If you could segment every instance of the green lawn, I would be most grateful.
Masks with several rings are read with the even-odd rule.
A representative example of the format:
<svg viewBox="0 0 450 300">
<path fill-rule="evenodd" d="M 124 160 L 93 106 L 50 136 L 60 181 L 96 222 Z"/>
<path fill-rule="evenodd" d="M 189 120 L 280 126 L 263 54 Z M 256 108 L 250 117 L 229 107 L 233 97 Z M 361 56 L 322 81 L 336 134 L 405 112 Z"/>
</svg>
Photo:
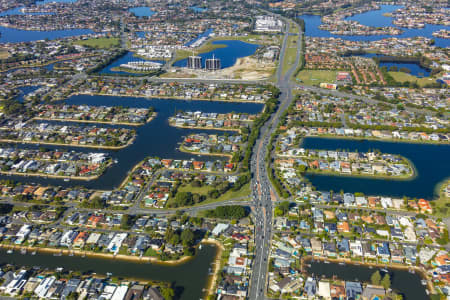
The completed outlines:
<svg viewBox="0 0 450 300">
<path fill-rule="evenodd" d="M 420 78 L 416 77 L 413 75 L 402 72 L 388 72 L 388 73 L 395 81 L 399 82 L 403 82 L 407 81 L 412 82 L 416 82 L 419 86 L 423 86 L 427 84 L 433 83 L 437 80 L 434 78 Z"/>
<path fill-rule="evenodd" d="M 248 183 L 241 188 L 241 189 L 237 191 L 229 190 L 224 194 L 220 196 L 216 199 L 208 197 L 207 195 L 208 191 L 214 188 L 210 186 L 196 187 L 191 187 L 190 185 L 178 187 L 178 191 L 196 193 L 202 194 L 207 196 L 206 200 L 195 205 L 194 206 L 226 201 L 235 198 L 244 197 L 250 195 L 250 184 Z M 172 202 L 174 198 L 169 198 L 168 203 Z M 180 209 L 181 207 L 177 208 Z"/>
<path fill-rule="evenodd" d="M 144 256 L 151 256 L 156 257 L 158 254 L 154 249 L 150 248 L 148 248 L 144 254 Z"/>
<path fill-rule="evenodd" d="M 181 192 L 188 192 L 195 193 L 203 195 L 207 195 L 209 191 L 213 189 L 213 187 L 209 185 L 205 185 L 200 187 L 194 187 L 190 184 L 186 185 L 183 185 L 178 188 L 178 191 Z"/>
<path fill-rule="evenodd" d="M 435 186 L 438 191 L 439 198 L 432 201 L 430 201 L 431 205 L 433 209 L 433 214 L 438 217 L 447 218 L 450 216 L 450 198 L 446 197 L 445 193 L 445 189 L 448 184 L 449 184 L 450 180 L 450 179 L 449 179 L 442 181 L 439 185 Z"/>
<path fill-rule="evenodd" d="M 285 74 L 291 67 L 295 62 L 296 58 L 297 50 L 297 46 L 298 36 L 288 36 L 285 55 L 284 60 L 282 66 L 282 73 Z"/>
<path fill-rule="evenodd" d="M 289 32 L 294 34 L 298 34 L 299 32 L 299 26 L 294 22 L 290 21 L 290 30 Z"/>
<path fill-rule="evenodd" d="M 85 46 L 88 46 L 96 48 L 108 48 L 116 46 L 119 46 L 120 44 L 119 38 L 91 38 L 93 39 L 75 41 L 74 44 Z"/>
<path fill-rule="evenodd" d="M 304 84 L 309 85 L 317 85 L 323 82 L 328 83 L 332 83 L 335 81 L 336 77 L 337 71 L 333 70 L 302 70 L 297 76 L 296 78 L 301 80 Z"/>
</svg>

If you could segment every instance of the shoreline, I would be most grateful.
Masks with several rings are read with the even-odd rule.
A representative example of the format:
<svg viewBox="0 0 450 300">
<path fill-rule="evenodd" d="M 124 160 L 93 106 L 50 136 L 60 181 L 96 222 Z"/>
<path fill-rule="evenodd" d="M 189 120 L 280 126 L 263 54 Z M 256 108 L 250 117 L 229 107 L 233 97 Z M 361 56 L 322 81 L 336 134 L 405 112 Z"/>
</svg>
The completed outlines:
<svg viewBox="0 0 450 300">
<path fill-rule="evenodd" d="M 64 122 L 82 123 L 99 124 L 113 125 L 132 126 L 142 126 L 151 121 L 158 115 L 155 111 L 152 115 L 148 117 L 144 123 L 140 122 L 139 123 L 123 122 L 100 121 L 90 120 L 65 119 L 57 119 L 47 118 L 35 117 L 30 120 L 43 121 Z"/>
<path fill-rule="evenodd" d="M 220 153 L 203 153 L 186 150 L 184 147 L 180 146 L 179 149 L 180 152 L 188 153 L 193 155 L 206 156 L 212 156 L 223 157 L 227 157 L 230 159 L 228 160 L 231 164 L 232 154 Z"/>
<path fill-rule="evenodd" d="M 228 131 L 236 131 L 241 133 L 241 129 L 232 128 L 228 129 L 224 128 L 204 127 L 196 126 L 182 126 L 174 125 L 169 122 L 169 126 L 171 126 L 177 128 L 191 129 L 204 130 L 211 130 Z"/>
<path fill-rule="evenodd" d="M 71 257 L 68 254 L 72 254 L 75 256 L 96 258 L 117 260 L 121 260 L 131 262 L 143 262 L 172 266 L 181 264 L 185 263 L 193 258 L 195 256 L 184 256 L 176 260 L 172 260 L 164 261 L 158 259 L 154 257 L 144 256 L 142 257 L 130 255 L 120 254 L 115 255 L 110 253 L 98 253 L 90 251 L 79 250 L 69 249 L 63 249 L 44 247 L 25 246 L 19 245 L 10 245 L 0 244 L 0 248 L 11 250 L 20 250 L 33 251 L 50 254 L 60 254 Z"/>
<path fill-rule="evenodd" d="M 25 173 L 6 171 L 1 171 L 0 169 L 0 174 L 10 176 L 34 177 L 50 178 L 55 179 L 64 179 L 75 180 L 88 181 L 97 179 L 102 176 L 105 170 L 112 165 L 112 162 L 109 162 L 105 167 L 101 174 L 93 175 L 85 177 L 79 176 L 75 176 L 53 175 L 49 174 L 33 173 Z"/>
<path fill-rule="evenodd" d="M 212 295 L 216 294 L 214 292 L 219 271 L 221 270 L 220 265 L 222 253 L 224 250 L 223 244 L 214 239 L 209 238 L 201 242 L 201 244 L 207 244 L 216 246 L 216 254 L 213 261 L 214 266 L 213 270 L 212 275 L 208 275 L 209 278 L 205 288 L 204 287 L 205 293 L 205 299 L 211 295 Z"/>
<path fill-rule="evenodd" d="M 342 139 L 346 139 L 353 140 L 361 142 L 368 141 L 374 141 L 394 143 L 404 143 L 415 144 L 436 145 L 450 145 L 450 141 L 448 142 L 442 141 L 420 140 L 412 140 L 388 138 L 386 139 L 382 138 L 366 137 L 340 136 L 341 135 L 325 135 L 321 134 L 323 135 L 306 135 L 302 137 L 302 139 L 307 138 L 319 138 Z"/>
<path fill-rule="evenodd" d="M 153 95 L 149 96 L 145 95 L 121 95 L 123 94 L 115 95 L 107 93 L 92 93 L 80 92 L 76 92 L 71 94 L 65 98 L 67 99 L 73 96 L 83 95 L 94 96 L 104 96 L 117 97 L 121 97 L 140 98 L 148 100 L 156 99 L 173 100 L 198 101 L 202 101 L 223 102 L 246 103 L 257 104 L 265 104 L 264 100 L 259 101 L 251 100 L 253 101 L 245 100 L 239 100 L 235 99 L 231 100 L 213 99 L 205 98 L 191 98 L 191 99 L 183 97 L 177 96 L 161 96 L 157 95 L 153 96 Z M 171 78 L 166 78 L 169 79 Z"/>
<path fill-rule="evenodd" d="M 37 142 L 33 141 L 28 141 L 4 139 L 0 139 L 0 143 L 8 143 L 23 144 L 27 144 L 48 145 L 52 146 L 71 147 L 89 148 L 96 149 L 101 149 L 118 150 L 123 149 L 131 145 L 134 141 L 136 137 L 136 135 L 125 144 L 120 146 L 110 146 L 92 145 L 70 144 L 66 144 L 49 142 L 41 141 Z"/>
<path fill-rule="evenodd" d="M 306 261 L 317 260 L 323 262 L 327 261 L 334 263 L 343 263 L 351 265 L 367 267 L 385 268 L 390 269 L 405 271 L 410 271 L 408 270 L 413 269 L 415 273 L 422 279 L 425 279 L 427 282 L 427 287 L 433 295 L 435 292 L 435 290 L 432 282 L 428 275 L 426 270 L 422 268 L 415 266 L 409 266 L 402 264 L 395 264 L 391 263 L 387 264 L 382 264 L 370 262 L 357 262 L 353 261 L 349 258 L 336 258 L 320 257 L 309 255 L 301 258 L 301 270 L 304 271 L 304 262 Z"/>
</svg>

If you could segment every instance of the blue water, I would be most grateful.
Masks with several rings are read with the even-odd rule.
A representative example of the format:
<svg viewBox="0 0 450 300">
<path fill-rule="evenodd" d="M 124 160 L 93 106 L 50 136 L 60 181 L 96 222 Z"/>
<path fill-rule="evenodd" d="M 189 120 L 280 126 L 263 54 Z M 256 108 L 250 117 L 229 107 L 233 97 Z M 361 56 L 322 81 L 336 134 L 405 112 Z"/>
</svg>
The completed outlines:
<svg viewBox="0 0 450 300">
<path fill-rule="evenodd" d="M 39 88 L 40 88 L 39 84 L 38 86 L 27 86 L 19 87 L 20 93 L 15 99 L 19 101 L 19 102 L 23 102 L 24 101 L 24 97 L 30 93 L 33 92 Z"/>
<path fill-rule="evenodd" d="M 417 170 L 417 176 L 412 180 L 405 181 L 399 180 L 374 179 L 351 177 L 307 174 L 306 176 L 317 189 L 327 191 L 331 190 L 339 192 L 341 190 L 348 192 L 361 192 L 367 195 L 386 195 L 400 197 L 405 196 L 429 199 L 433 199 L 436 185 L 446 178 L 450 176 L 450 145 L 422 144 L 400 143 L 376 141 L 361 141 L 342 139 L 318 138 L 305 138 L 303 142 L 302 147 L 309 149 L 323 149 L 334 150 L 339 149 L 352 151 L 365 152 L 377 149 L 383 153 L 398 154 L 403 156 L 410 160 L 415 166 Z"/>
<path fill-rule="evenodd" d="M 133 13 L 135 16 L 140 17 L 149 17 L 156 13 L 153 11 L 148 7 L 133 7 L 135 8 L 130 8 L 129 11 Z"/>
<path fill-rule="evenodd" d="M 403 67 L 407 68 L 411 71 L 410 74 L 415 76 L 418 77 L 428 77 L 430 74 L 430 70 L 425 68 L 421 67 L 419 63 L 403 62 L 380 62 L 379 65 L 381 67 L 386 66 L 388 69 L 393 66 L 396 66 L 400 72 L 400 68 L 404 68 Z M 365 53 L 367 54 L 358 55 L 356 56 L 369 57 L 367 58 L 378 57 L 382 57 L 385 55 L 370 53 Z"/>
<path fill-rule="evenodd" d="M 127 175 L 127 172 L 146 157 L 154 157 L 178 159 L 189 159 L 193 158 L 203 161 L 208 160 L 212 161 L 221 160 L 221 157 L 209 156 L 199 157 L 185 152 L 181 152 L 177 149 L 184 136 L 196 133 L 218 134 L 216 130 L 209 130 L 185 129 L 169 126 L 167 119 L 175 114 L 175 110 L 225 113 L 236 112 L 255 114 L 262 111 L 263 104 L 249 103 L 233 103 L 206 101 L 161 99 L 153 99 L 129 97 L 97 96 L 80 95 L 70 97 L 65 103 L 72 105 L 115 106 L 143 108 L 154 107 L 158 115 L 152 121 L 142 126 L 111 126 L 115 127 L 123 127 L 135 129 L 138 134 L 133 144 L 123 149 L 116 151 L 99 150 L 99 152 L 108 152 L 114 159 L 118 159 L 118 163 L 112 166 L 98 179 L 91 181 L 76 181 L 66 182 L 62 180 L 35 178 L 19 176 L 0 176 L 0 179 L 5 178 L 16 180 L 22 182 L 35 182 L 45 184 L 65 186 L 84 186 L 96 189 L 112 189 L 118 186 Z M 50 149 L 74 149 L 73 147 L 53 146 L 44 146 Z M 78 151 L 93 152 L 88 148 L 74 148 Z M 22 147 L 37 148 L 37 145 L 19 145 Z M 101 126 L 110 127 L 105 125 Z"/>
<path fill-rule="evenodd" d="M 191 6 L 190 9 L 191 9 L 195 12 L 201 13 L 206 11 L 209 9 L 195 6 Z"/>
<path fill-rule="evenodd" d="M 115 67 L 119 67 L 122 64 L 127 63 L 131 61 L 153 61 L 157 62 L 164 63 L 164 61 L 152 60 L 146 60 L 138 57 L 134 57 L 132 52 L 126 52 L 128 53 L 114 61 L 99 72 L 101 74 L 118 74 L 129 75 L 133 75 L 135 76 L 140 74 L 131 73 L 120 71 L 116 71 L 110 70 Z"/>
<path fill-rule="evenodd" d="M 221 60 L 221 67 L 225 68 L 233 66 L 236 62 L 238 58 L 249 56 L 254 54 L 259 45 L 247 43 L 241 41 L 235 40 L 226 40 L 222 41 L 215 41 L 211 44 L 224 44 L 228 47 L 223 48 L 219 48 L 209 52 L 198 55 L 202 58 L 203 67 L 205 67 L 205 60 L 213 57 L 213 55 Z M 173 65 L 179 67 L 187 67 L 187 59 L 183 59 L 174 63 Z"/>
<path fill-rule="evenodd" d="M 198 40 L 203 37 L 208 37 L 213 31 L 213 29 L 207 29 L 206 31 L 199 35 L 195 38 L 184 45 L 184 46 L 188 47 Z"/>
<path fill-rule="evenodd" d="M 432 36 L 432 33 L 441 29 L 450 29 L 450 26 L 427 24 L 423 29 L 413 29 L 401 28 L 405 31 L 403 34 L 394 36 L 386 35 L 362 36 L 354 36 L 336 35 L 324 30 L 319 29 L 318 27 L 321 23 L 321 17 L 316 15 L 303 15 L 299 17 L 305 20 L 305 32 L 307 36 L 318 37 L 332 37 L 355 41 L 374 41 L 394 37 L 402 38 L 420 36 L 435 39 L 435 45 L 441 47 L 450 47 L 450 40 L 448 39 L 437 38 Z M 383 16 L 384 13 L 394 11 L 402 6 L 390 5 L 380 5 L 381 9 L 360 14 L 347 18 L 348 19 L 357 21 L 364 25 L 373 26 L 388 26 L 399 27 L 392 24 L 392 18 Z"/>
<path fill-rule="evenodd" d="M 0 39 L 0 43 L 8 43 L 27 42 L 39 40 L 43 40 L 47 39 L 51 40 L 64 37 L 91 34 L 94 32 L 89 29 L 78 29 L 66 30 L 44 31 L 32 31 L 22 30 L 0 26 L 0 31 L 1 35 Z"/>
</svg>

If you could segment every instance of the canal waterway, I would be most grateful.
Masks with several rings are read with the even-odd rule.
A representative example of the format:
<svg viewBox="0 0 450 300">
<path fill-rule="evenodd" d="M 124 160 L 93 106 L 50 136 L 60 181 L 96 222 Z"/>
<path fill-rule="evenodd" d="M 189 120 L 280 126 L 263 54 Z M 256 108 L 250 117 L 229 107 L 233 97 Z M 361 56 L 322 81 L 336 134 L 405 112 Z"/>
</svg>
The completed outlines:
<svg viewBox="0 0 450 300">
<path fill-rule="evenodd" d="M 29 94 L 37 90 L 37 89 L 41 87 L 39 85 L 35 86 L 27 86 L 19 87 L 18 89 L 20 92 L 18 96 L 15 99 L 19 101 L 19 102 L 23 102 L 24 101 L 24 97 Z"/>
<path fill-rule="evenodd" d="M 94 272 L 100 275 L 105 275 L 109 273 L 116 277 L 130 278 L 144 280 L 153 280 L 158 281 L 173 282 L 177 290 L 180 294 L 180 299 L 184 299 L 188 300 L 201 298 L 203 294 L 202 290 L 205 286 L 207 282 L 209 270 L 214 259 L 217 251 L 216 247 L 211 245 L 203 245 L 202 249 L 197 251 L 196 256 L 184 263 L 177 265 L 167 265 L 100 258 L 74 256 L 70 257 L 65 255 L 56 257 L 51 254 L 45 253 L 38 253 L 33 256 L 29 254 L 22 255 L 18 250 L 11 254 L 7 254 L 4 249 L 0 249 L 0 264 L 10 264 L 27 267 L 39 266 L 43 269 L 46 268 L 53 270 L 60 267 L 64 268 L 64 271 Z"/>
<path fill-rule="evenodd" d="M 248 43 L 237 40 L 219 40 L 211 43 L 214 45 L 227 45 L 223 48 L 218 48 L 212 51 L 205 53 L 199 54 L 200 57 L 202 57 L 202 63 L 205 68 L 206 60 L 207 59 L 214 57 L 221 60 L 221 68 L 227 68 L 232 66 L 236 63 L 237 59 L 248 56 L 253 55 L 259 46 L 260 45 L 252 44 Z M 187 67 L 187 59 L 176 61 L 173 65 L 177 67 Z"/>
<path fill-rule="evenodd" d="M 323 277 L 330 279 L 334 276 L 341 280 L 350 281 L 370 282 L 371 275 L 379 269 L 374 268 L 372 269 L 368 268 L 370 267 L 353 265 L 349 264 L 345 265 L 341 265 L 332 262 L 326 263 L 320 261 L 308 262 L 311 266 L 306 268 L 309 274 L 314 274 L 315 277 Z M 421 279 L 418 274 L 413 274 L 405 270 L 392 269 L 388 269 L 391 280 L 391 288 L 404 296 L 403 300 L 424 300 L 429 298 L 425 291 L 425 287 L 421 283 Z M 385 272 L 380 270 L 380 272 L 384 277 Z"/>
<path fill-rule="evenodd" d="M 358 140 L 309 137 L 304 139 L 301 147 L 308 149 L 321 149 L 334 150 L 338 149 L 345 150 L 363 152 L 374 150 L 379 150 L 383 153 L 398 154 L 403 156 L 410 160 L 414 165 L 416 169 L 416 176 L 411 180 L 379 179 L 369 178 L 311 174 L 306 174 L 306 176 L 317 189 L 327 191 L 332 190 L 336 192 L 343 190 L 346 192 L 361 192 L 367 195 L 381 195 L 401 197 L 404 196 L 429 199 L 430 200 L 434 198 L 437 184 L 439 183 L 450 175 L 450 145 L 424 144 L 415 144 L 411 143 Z"/>
<path fill-rule="evenodd" d="M 158 115 L 152 121 L 142 126 L 136 127 L 118 126 L 136 129 L 137 136 L 133 144 L 123 149 L 116 151 L 109 151 L 102 149 L 95 149 L 58 146 L 42 146 L 51 149 L 66 149 L 90 152 L 106 152 L 119 162 L 111 166 L 100 178 L 90 181 L 75 181 L 66 182 L 62 180 L 33 177 L 11 176 L 0 175 L 1 179 L 12 179 L 22 182 L 33 182 L 48 185 L 71 186 L 83 186 L 96 189 L 106 190 L 115 188 L 120 184 L 134 166 L 146 157 L 155 157 L 177 159 L 195 159 L 203 161 L 209 160 L 213 161 L 227 159 L 222 157 L 212 156 L 200 156 L 182 152 L 177 149 L 183 137 L 193 133 L 207 133 L 214 134 L 223 133 L 222 131 L 201 129 L 186 129 L 169 126 L 168 118 L 174 115 L 177 110 L 225 113 L 236 112 L 256 114 L 262 111 L 264 104 L 246 103 L 233 103 L 206 101 L 173 100 L 169 99 L 153 99 L 126 97 L 77 95 L 71 97 L 64 103 L 78 105 L 109 106 L 136 107 L 141 108 L 154 107 Z M 12 147 L 25 147 L 16 144 Z M 102 123 L 101 127 L 108 127 Z"/>
<path fill-rule="evenodd" d="M 391 26 L 400 28 L 405 31 L 399 35 L 381 35 L 359 36 L 349 36 L 332 34 L 328 31 L 319 29 L 318 27 L 321 23 L 321 17 L 317 15 L 303 15 L 299 17 L 305 20 L 305 33 L 307 36 L 318 37 L 332 37 L 355 41 L 374 41 L 392 37 L 403 38 L 421 36 L 427 37 L 435 40 L 435 45 L 441 47 L 450 47 L 450 39 L 435 38 L 432 33 L 441 29 L 450 29 L 450 26 L 426 24 L 425 28 L 415 29 L 402 28 L 392 24 L 392 18 L 390 17 L 383 16 L 383 14 L 394 11 L 403 6 L 396 5 L 380 5 L 381 10 L 376 10 L 354 15 L 346 19 L 357 21 L 364 25 L 380 27 L 381 26 Z"/>
<path fill-rule="evenodd" d="M 0 39 L 0 43 L 10 43 L 27 42 L 47 39 L 51 40 L 65 37 L 81 35 L 90 34 L 95 33 L 89 29 L 75 29 L 65 30 L 43 31 L 33 31 L 23 30 L 1 26 L 0 27 L 0 32 L 1 36 Z"/>
</svg>

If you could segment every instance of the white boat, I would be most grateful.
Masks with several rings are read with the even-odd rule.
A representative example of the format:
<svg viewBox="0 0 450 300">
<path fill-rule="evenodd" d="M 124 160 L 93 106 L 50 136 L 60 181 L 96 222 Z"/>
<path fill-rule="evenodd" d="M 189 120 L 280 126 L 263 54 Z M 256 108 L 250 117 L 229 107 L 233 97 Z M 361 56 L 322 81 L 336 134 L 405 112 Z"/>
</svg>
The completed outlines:
<svg viewBox="0 0 450 300">
<path fill-rule="evenodd" d="M 426 286 L 427 285 L 427 281 L 424 279 L 422 279 L 421 282 L 422 285 Z"/>
<path fill-rule="evenodd" d="M 23 256 L 24 255 L 27 253 L 26 250 L 27 249 L 21 249 L 20 252 Z"/>
<path fill-rule="evenodd" d="M 8 255 L 9 254 L 12 254 L 14 252 L 12 251 L 14 250 L 11 249 L 7 250 Z"/>
<path fill-rule="evenodd" d="M 200 243 L 199 247 L 199 250 L 202 250 L 202 245 Z"/>
<path fill-rule="evenodd" d="M 383 269 L 379 269 L 384 272 L 389 273 L 389 272 L 390 271 L 385 268 L 381 268 Z"/>
</svg>

